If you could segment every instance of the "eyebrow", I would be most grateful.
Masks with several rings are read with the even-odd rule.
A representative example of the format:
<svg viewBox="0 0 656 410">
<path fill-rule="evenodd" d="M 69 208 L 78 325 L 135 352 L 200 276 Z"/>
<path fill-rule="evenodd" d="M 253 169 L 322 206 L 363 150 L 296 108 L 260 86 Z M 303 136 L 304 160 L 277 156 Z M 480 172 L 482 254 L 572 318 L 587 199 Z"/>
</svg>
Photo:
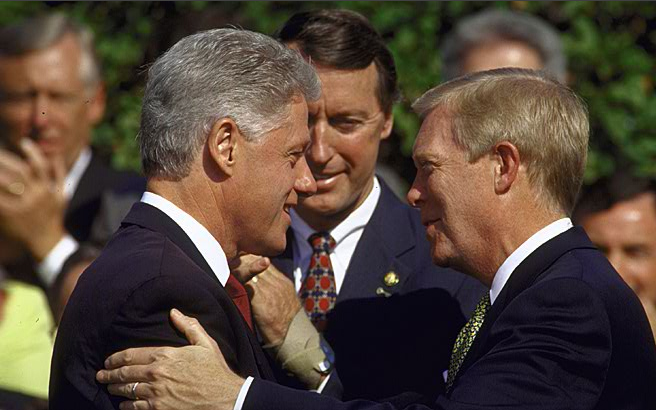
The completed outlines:
<svg viewBox="0 0 656 410">
<path fill-rule="evenodd" d="M 417 154 L 413 155 L 413 160 L 416 162 L 421 162 L 438 163 L 442 162 L 442 158 L 439 154 L 435 154 L 427 152 L 422 151 Z"/>
</svg>

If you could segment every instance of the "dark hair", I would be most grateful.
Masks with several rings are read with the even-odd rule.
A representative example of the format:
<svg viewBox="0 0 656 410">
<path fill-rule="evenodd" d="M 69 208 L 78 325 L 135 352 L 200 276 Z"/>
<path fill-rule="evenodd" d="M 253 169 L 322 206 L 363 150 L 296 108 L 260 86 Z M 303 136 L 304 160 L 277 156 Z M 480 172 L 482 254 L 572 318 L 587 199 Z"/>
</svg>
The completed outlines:
<svg viewBox="0 0 656 410">
<path fill-rule="evenodd" d="M 47 294 L 50 306 L 56 321 L 58 321 L 62 314 L 65 306 L 59 306 L 59 297 L 63 287 L 66 278 L 71 273 L 73 268 L 79 264 L 84 263 L 91 263 L 101 254 L 101 248 L 87 243 L 79 245 L 81 246 L 71 255 L 65 261 L 54 282 L 48 290 Z"/>
<path fill-rule="evenodd" d="M 582 189 L 581 195 L 574 213 L 574 218 L 577 223 L 581 223 L 584 218 L 592 214 L 606 210 L 618 203 L 630 200 L 644 193 L 649 193 L 656 194 L 656 180 L 645 177 L 639 177 L 627 171 L 620 171 L 608 177 L 601 178 L 594 183 Z"/>
<path fill-rule="evenodd" d="M 382 37 L 364 16 L 352 11 L 337 9 L 326 9 L 297 13 L 290 17 L 275 35 L 280 41 L 297 45 L 303 55 L 310 58 L 313 64 L 344 70 L 364 69 L 374 62 L 378 73 L 377 96 L 382 109 L 387 113 L 391 111 L 393 104 L 400 99 L 400 94 L 397 84 L 397 75 L 394 60 Z"/>
</svg>

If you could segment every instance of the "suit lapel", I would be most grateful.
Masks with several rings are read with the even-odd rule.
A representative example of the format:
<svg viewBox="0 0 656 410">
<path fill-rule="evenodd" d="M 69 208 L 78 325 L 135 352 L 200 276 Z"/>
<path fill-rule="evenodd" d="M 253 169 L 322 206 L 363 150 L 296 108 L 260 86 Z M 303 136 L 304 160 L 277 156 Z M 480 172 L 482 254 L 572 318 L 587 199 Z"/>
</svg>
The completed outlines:
<svg viewBox="0 0 656 410">
<path fill-rule="evenodd" d="M 512 300 L 525 290 L 535 283 L 539 276 L 545 271 L 559 258 L 564 254 L 574 249 L 595 249 L 583 229 L 579 227 L 574 227 L 550 240 L 538 248 L 531 254 L 515 269 L 487 314 L 485 320 L 474 341 L 458 373 L 459 376 L 484 353 L 484 349 L 491 328 L 496 320 Z"/>
<path fill-rule="evenodd" d="M 229 298 L 224 288 L 202 255 L 187 235 L 178 224 L 162 211 L 148 204 L 140 202 L 133 205 L 132 209 L 128 215 L 124 220 L 123 224 L 134 224 L 161 233 L 171 240 L 174 244 L 180 248 L 184 253 L 219 285 L 226 298 Z M 267 380 L 275 380 L 272 371 L 256 337 L 250 330 L 238 311 L 237 307 L 233 305 L 234 311 L 231 313 L 242 318 L 243 330 L 247 336 L 261 377 Z"/>
<path fill-rule="evenodd" d="M 220 284 L 219 280 L 201 254 L 191 240 L 178 224 L 162 211 L 146 203 L 138 202 L 133 205 L 132 209 L 124 220 L 123 224 L 134 224 L 160 233 L 164 235 L 183 251 L 187 256 L 216 282 Z"/>
<path fill-rule="evenodd" d="M 381 196 L 372 216 L 359 241 L 349 264 L 344 280 L 337 298 L 337 302 L 354 298 L 362 298 L 364 294 L 373 297 L 385 297 L 399 292 L 411 273 L 409 268 L 397 258 L 399 256 L 415 247 L 415 236 L 411 229 L 412 224 L 408 218 L 407 211 L 383 181 L 379 179 L 381 190 Z M 294 267 L 293 252 L 295 237 L 291 228 L 287 232 L 287 246 L 284 253 L 273 259 L 273 264 L 291 280 L 294 281 L 293 271 Z M 385 277 L 388 273 L 397 279 L 386 284 Z M 377 272 L 372 274 L 364 272 Z"/>
<path fill-rule="evenodd" d="M 337 301 L 338 302 L 354 298 L 373 297 L 387 297 L 400 292 L 411 273 L 410 268 L 397 258 L 415 247 L 415 237 L 411 229 L 411 222 L 408 218 L 407 211 L 383 181 L 379 179 L 381 190 L 381 196 L 372 216 L 365 228 L 349 264 Z"/>
</svg>

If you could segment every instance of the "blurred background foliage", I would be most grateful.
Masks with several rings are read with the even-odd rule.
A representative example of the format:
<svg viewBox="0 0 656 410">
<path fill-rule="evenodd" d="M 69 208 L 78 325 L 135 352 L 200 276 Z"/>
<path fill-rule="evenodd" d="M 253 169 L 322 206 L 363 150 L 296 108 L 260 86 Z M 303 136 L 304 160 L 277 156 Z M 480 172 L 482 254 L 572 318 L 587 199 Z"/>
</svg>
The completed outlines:
<svg viewBox="0 0 656 410">
<path fill-rule="evenodd" d="M 55 10 L 67 13 L 92 27 L 96 34 L 98 51 L 103 62 L 108 94 L 108 106 L 105 121 L 95 132 L 94 143 L 111 156 L 116 167 L 139 169 L 138 152 L 135 139 L 138 130 L 140 103 L 147 65 L 181 37 L 199 30 L 227 26 L 236 26 L 271 34 L 294 12 L 318 8 L 349 8 L 367 16 L 387 41 L 396 59 L 404 101 L 395 108 L 395 134 L 381 149 L 381 159 L 391 165 L 408 181 L 415 176 L 410 154 L 419 123 L 409 104 L 424 91 L 440 82 L 440 41 L 461 17 L 488 7 L 520 10 L 537 15 L 551 23 L 561 32 L 569 62 L 569 84 L 588 102 L 593 130 L 586 182 L 590 182 L 618 167 L 632 167 L 640 174 L 656 176 L 656 97 L 654 91 L 654 73 L 656 69 L 656 2 L 593 2 L 579 1 L 557 2 L 359 2 L 348 1 L 316 2 L 4 2 L 0 3 L 0 25 L 40 12 Z"/>
</svg>

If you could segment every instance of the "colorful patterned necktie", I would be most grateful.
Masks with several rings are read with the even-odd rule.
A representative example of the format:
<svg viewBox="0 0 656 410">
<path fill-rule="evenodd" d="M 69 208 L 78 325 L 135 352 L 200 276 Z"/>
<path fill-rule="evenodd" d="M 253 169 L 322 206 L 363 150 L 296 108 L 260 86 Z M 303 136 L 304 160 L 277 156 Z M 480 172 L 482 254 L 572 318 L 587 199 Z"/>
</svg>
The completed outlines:
<svg viewBox="0 0 656 410">
<path fill-rule="evenodd" d="M 476 336 L 484 321 L 485 317 L 491 306 L 489 292 L 486 292 L 477 305 L 473 314 L 469 320 L 463 327 L 457 337 L 453 348 L 448 371 L 448 375 L 446 385 L 446 393 L 450 391 L 456 376 Z"/>
<path fill-rule="evenodd" d="M 313 253 L 305 280 L 300 290 L 300 297 L 305 309 L 306 313 L 317 329 L 321 332 L 325 329 L 328 312 L 334 307 L 337 295 L 335 278 L 329 255 L 336 245 L 335 240 L 326 232 L 318 232 L 310 236 L 308 240 L 313 249 Z"/>
<path fill-rule="evenodd" d="M 253 327 L 251 314 L 250 303 L 247 292 L 243 286 L 234 276 L 230 275 L 224 287 L 226 292 L 238 309 L 245 320 L 250 329 L 253 330 Z"/>
</svg>

